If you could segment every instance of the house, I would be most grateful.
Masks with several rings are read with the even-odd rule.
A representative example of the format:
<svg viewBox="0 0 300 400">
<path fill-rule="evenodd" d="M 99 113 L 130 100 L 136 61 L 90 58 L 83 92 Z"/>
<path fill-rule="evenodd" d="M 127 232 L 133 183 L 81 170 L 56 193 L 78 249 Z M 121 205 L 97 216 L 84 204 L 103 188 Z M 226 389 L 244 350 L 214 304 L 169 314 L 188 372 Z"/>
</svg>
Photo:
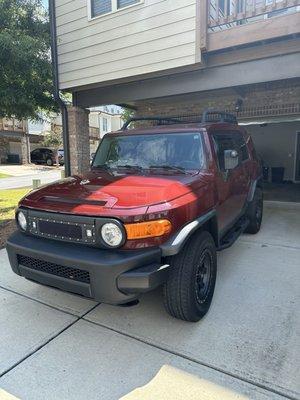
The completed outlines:
<svg viewBox="0 0 300 400">
<path fill-rule="evenodd" d="M 10 119 L 2 118 L 0 121 L 0 165 L 8 162 L 15 163 L 21 163 L 26 164 L 29 160 L 29 153 L 35 148 L 39 146 L 43 139 L 43 135 L 38 132 L 32 132 L 29 128 L 27 121 L 20 121 L 16 119 Z"/>
<path fill-rule="evenodd" d="M 95 107 L 110 103 L 124 105 L 133 109 L 137 115 L 166 114 L 170 115 L 199 114 L 208 106 L 237 113 L 239 122 L 246 125 L 254 140 L 259 153 L 270 172 L 275 168 L 280 168 L 284 174 L 283 180 L 295 182 L 300 180 L 300 0 L 294 0 L 126 0 L 51 0 L 52 28 L 56 39 L 53 43 L 58 55 L 53 61 L 57 64 L 59 89 L 73 93 L 73 105 L 68 112 L 70 147 L 78 146 L 72 155 L 71 172 L 83 173 L 89 166 L 78 161 L 86 158 L 75 155 L 87 152 L 84 137 L 88 136 L 86 108 Z"/>
</svg>

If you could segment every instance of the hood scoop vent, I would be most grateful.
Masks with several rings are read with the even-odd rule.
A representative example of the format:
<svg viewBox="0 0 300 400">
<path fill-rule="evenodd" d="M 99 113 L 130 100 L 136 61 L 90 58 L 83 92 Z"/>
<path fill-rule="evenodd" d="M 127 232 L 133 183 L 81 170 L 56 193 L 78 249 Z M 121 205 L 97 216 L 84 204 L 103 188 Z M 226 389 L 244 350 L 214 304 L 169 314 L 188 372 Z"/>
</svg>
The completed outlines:
<svg viewBox="0 0 300 400">
<path fill-rule="evenodd" d="M 64 198 L 53 196 L 44 196 L 40 199 L 43 200 L 44 200 L 48 202 L 62 203 L 67 204 L 74 204 L 78 205 L 87 204 L 101 206 L 105 206 L 107 203 L 107 201 L 103 200 L 96 200 L 82 199 L 68 198 Z"/>
</svg>

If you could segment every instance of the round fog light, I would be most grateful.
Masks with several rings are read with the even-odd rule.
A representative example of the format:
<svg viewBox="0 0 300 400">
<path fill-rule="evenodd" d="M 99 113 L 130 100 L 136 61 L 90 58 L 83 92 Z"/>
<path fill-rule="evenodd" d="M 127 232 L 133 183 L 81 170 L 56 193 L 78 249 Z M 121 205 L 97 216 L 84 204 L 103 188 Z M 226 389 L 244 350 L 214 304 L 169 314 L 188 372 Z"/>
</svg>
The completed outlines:
<svg viewBox="0 0 300 400">
<path fill-rule="evenodd" d="M 123 233 L 120 227 L 115 223 L 106 223 L 102 226 L 101 231 L 101 235 L 104 242 L 111 247 L 116 247 L 120 245 L 122 243 L 123 239 Z"/>
<path fill-rule="evenodd" d="M 17 215 L 17 220 L 19 225 L 21 229 L 25 231 L 27 228 L 27 221 L 25 216 L 23 212 L 21 210 Z"/>
</svg>

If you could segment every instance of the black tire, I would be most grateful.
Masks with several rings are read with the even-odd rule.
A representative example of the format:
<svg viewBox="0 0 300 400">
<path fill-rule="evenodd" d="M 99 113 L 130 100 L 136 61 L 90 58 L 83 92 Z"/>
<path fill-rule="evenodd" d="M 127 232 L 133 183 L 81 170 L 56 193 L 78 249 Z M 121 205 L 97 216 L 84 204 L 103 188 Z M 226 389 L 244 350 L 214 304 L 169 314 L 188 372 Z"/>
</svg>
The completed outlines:
<svg viewBox="0 0 300 400">
<path fill-rule="evenodd" d="M 248 207 L 247 214 L 248 219 L 249 218 L 250 222 L 245 232 L 247 233 L 254 234 L 258 233 L 260 229 L 262 220 L 263 212 L 263 194 L 262 189 L 258 188 L 257 188 L 255 192 L 253 200 L 251 202 Z"/>
<path fill-rule="evenodd" d="M 53 166 L 53 162 L 51 158 L 48 158 L 46 161 L 47 166 Z"/>
<path fill-rule="evenodd" d="M 165 308 L 170 315 L 176 318 L 192 322 L 197 322 L 206 314 L 210 306 L 214 292 L 217 270 L 217 260 L 215 243 L 209 232 L 205 231 L 199 231 L 193 235 L 191 239 L 187 242 L 180 253 L 168 259 L 168 263 L 170 263 L 170 273 L 167 281 L 164 285 L 163 291 Z"/>
</svg>

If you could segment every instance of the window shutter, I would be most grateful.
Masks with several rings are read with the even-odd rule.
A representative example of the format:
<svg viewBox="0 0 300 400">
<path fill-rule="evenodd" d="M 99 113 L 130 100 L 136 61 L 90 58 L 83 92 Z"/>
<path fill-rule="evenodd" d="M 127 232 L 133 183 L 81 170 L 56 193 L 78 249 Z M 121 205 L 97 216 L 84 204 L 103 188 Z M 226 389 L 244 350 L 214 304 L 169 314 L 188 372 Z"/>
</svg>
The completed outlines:
<svg viewBox="0 0 300 400">
<path fill-rule="evenodd" d="M 140 0 L 118 0 L 117 3 L 118 8 L 122 8 L 130 5 L 135 4 L 140 2 Z"/>
<path fill-rule="evenodd" d="M 112 10 L 112 4 L 111 0 L 91 0 L 91 5 L 92 11 L 91 9 L 92 17 L 93 17 L 111 12 Z"/>
</svg>

